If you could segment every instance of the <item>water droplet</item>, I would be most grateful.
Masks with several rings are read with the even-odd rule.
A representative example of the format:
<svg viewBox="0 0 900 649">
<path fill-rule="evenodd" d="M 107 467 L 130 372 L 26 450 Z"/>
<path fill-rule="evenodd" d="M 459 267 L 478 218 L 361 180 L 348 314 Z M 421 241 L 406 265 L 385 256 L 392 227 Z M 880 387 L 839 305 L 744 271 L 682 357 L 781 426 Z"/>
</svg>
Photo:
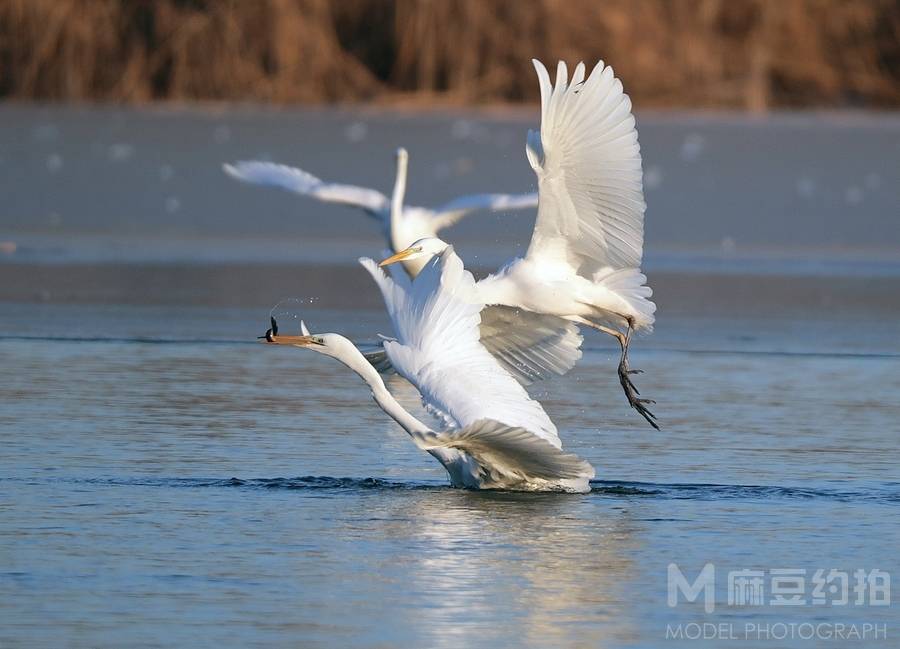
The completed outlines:
<svg viewBox="0 0 900 649">
<path fill-rule="evenodd" d="M 646 170 L 644 174 L 644 187 L 649 190 L 657 189 L 662 184 L 663 178 L 663 173 L 661 168 L 657 165 L 650 165 Z"/>
<path fill-rule="evenodd" d="M 701 154 L 705 148 L 706 140 L 700 133 L 690 133 L 685 138 L 682 144 L 680 153 L 682 160 L 690 162 L 695 161 Z"/>
<path fill-rule="evenodd" d="M 47 156 L 46 161 L 46 167 L 48 171 L 52 174 L 56 173 L 62 169 L 64 162 L 63 158 L 59 153 L 54 153 Z"/>
<path fill-rule="evenodd" d="M 360 142 L 366 139 L 368 132 L 368 128 L 365 123 L 359 121 L 349 124 L 344 130 L 345 139 L 353 143 Z"/>
<path fill-rule="evenodd" d="M 862 202 L 864 197 L 863 192 L 859 187 L 854 185 L 846 188 L 844 196 L 845 202 L 849 205 L 856 205 Z"/>
<path fill-rule="evenodd" d="M 33 129 L 33 138 L 39 141 L 52 141 L 57 139 L 59 134 L 59 129 L 55 124 L 49 123 L 47 124 L 43 124 L 38 126 Z"/>
<path fill-rule="evenodd" d="M 134 149 L 133 145 L 126 143 L 116 143 L 109 146 L 107 150 L 107 156 L 110 161 L 117 162 L 122 162 L 127 160 L 132 157 L 134 153 Z"/>
<path fill-rule="evenodd" d="M 797 180 L 796 185 L 796 190 L 798 195 L 804 198 L 811 198 L 814 196 L 816 189 L 816 184 L 814 180 L 806 175 Z"/>
<path fill-rule="evenodd" d="M 451 126 L 451 138 L 458 140 L 466 140 L 475 139 L 481 136 L 485 130 L 481 125 L 471 120 L 461 119 L 455 121 Z"/>
<path fill-rule="evenodd" d="M 228 142 L 231 138 L 231 130 L 227 124 L 221 124 L 216 126 L 213 132 L 213 138 L 216 143 L 221 144 Z"/>
<path fill-rule="evenodd" d="M 866 175 L 864 182 L 867 188 L 873 190 L 879 188 L 881 184 L 881 178 L 879 174 L 875 172 L 871 172 Z"/>
<path fill-rule="evenodd" d="M 451 174 L 451 167 L 449 163 L 445 162 L 441 162 L 434 166 L 433 174 L 435 179 L 440 180 L 444 180 L 448 178 Z"/>
<path fill-rule="evenodd" d="M 308 303 L 312 302 L 312 298 L 305 300 L 298 298 L 285 298 L 277 303 L 271 310 L 269 315 L 276 320 L 280 335 L 300 335 L 301 331 L 300 323 L 303 318 L 303 314 Z"/>
</svg>

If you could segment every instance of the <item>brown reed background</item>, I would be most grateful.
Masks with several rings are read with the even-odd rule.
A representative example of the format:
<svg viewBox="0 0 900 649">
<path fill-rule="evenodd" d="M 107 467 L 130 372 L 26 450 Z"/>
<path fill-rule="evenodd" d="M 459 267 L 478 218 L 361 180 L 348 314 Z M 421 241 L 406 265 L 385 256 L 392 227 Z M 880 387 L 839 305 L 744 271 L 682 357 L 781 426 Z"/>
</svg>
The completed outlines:
<svg viewBox="0 0 900 649">
<path fill-rule="evenodd" d="M 840 107 L 895 108 L 900 106 L 900 0 L 0 0 L 0 97 L 32 100 L 125 102 L 215 100 L 286 103 L 368 102 L 453 105 L 532 101 L 538 94 L 529 59 L 611 62 L 640 106 L 744 108 L 759 111 L 774 107 Z"/>
</svg>

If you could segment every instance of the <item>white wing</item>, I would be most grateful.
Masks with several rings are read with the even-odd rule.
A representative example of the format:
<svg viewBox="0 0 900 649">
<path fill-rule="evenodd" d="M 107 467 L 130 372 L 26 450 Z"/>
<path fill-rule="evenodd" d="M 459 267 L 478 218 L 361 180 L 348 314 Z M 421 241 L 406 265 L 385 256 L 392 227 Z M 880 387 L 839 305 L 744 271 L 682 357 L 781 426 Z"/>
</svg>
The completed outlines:
<svg viewBox="0 0 900 649">
<path fill-rule="evenodd" d="M 480 342 L 502 367 L 525 387 L 536 381 L 564 375 L 573 368 L 582 355 L 581 346 L 583 337 L 574 323 L 556 316 L 535 313 L 501 305 L 490 305 L 481 310 Z M 394 369 L 381 342 L 375 344 L 369 343 L 354 343 L 379 373 L 393 373 Z M 405 274 L 402 279 L 409 283 Z"/>
<path fill-rule="evenodd" d="M 528 385 L 535 381 L 563 375 L 573 368 L 582 355 L 581 346 L 583 338 L 575 324 L 557 316 L 536 313 L 502 305 L 492 305 L 484 308 L 481 313 L 480 337 L 482 345 L 523 385 Z"/>
<path fill-rule="evenodd" d="M 224 164 L 223 169 L 230 176 L 241 181 L 253 184 L 278 187 L 296 193 L 313 197 L 326 202 L 340 203 L 360 207 L 372 215 L 384 218 L 390 209 L 390 201 L 385 195 L 376 190 L 350 185 L 327 183 L 309 173 L 298 168 L 274 163 L 258 161 L 241 161 L 234 164 Z"/>
<path fill-rule="evenodd" d="M 475 280 L 450 246 L 440 256 L 432 258 L 410 286 L 405 287 L 388 277 L 369 258 L 360 260 L 381 289 L 398 340 L 384 342 L 384 348 L 395 370 L 417 387 L 426 406 L 447 419 L 453 428 L 464 428 L 481 419 L 491 419 L 512 427 L 524 428 L 558 448 L 561 444 L 554 425 L 539 403 L 531 399 L 520 384 L 502 368 L 479 341 L 480 312 L 484 305 L 476 300 Z"/>
<path fill-rule="evenodd" d="M 534 60 L 541 87 L 542 114 L 540 135 L 529 130 L 526 153 L 538 179 L 540 199 L 535 227 L 527 258 L 558 263 L 563 260 L 587 278 L 603 268 L 637 268 L 642 261 L 644 204 L 642 187 L 641 157 L 630 100 L 610 67 L 599 62 L 586 80 L 583 62 L 577 66 L 569 84 L 565 63 L 559 62 L 554 88 L 544 65 Z"/>
<path fill-rule="evenodd" d="M 586 461 L 573 454 L 567 453 L 527 430 L 508 426 L 492 420 L 479 420 L 461 429 L 451 430 L 438 433 L 414 434 L 421 448 L 452 448 L 464 451 L 476 460 L 483 470 L 493 473 L 488 482 L 496 483 L 525 478 L 530 482 L 536 478 L 556 482 L 563 480 L 584 482 L 582 490 L 588 487 L 586 482 L 595 476 L 594 468 Z"/>
<path fill-rule="evenodd" d="M 434 217 L 439 223 L 437 230 L 448 227 L 456 222 L 471 211 L 483 209 L 493 211 L 525 209 L 538 206 L 538 193 L 528 194 L 479 194 L 460 197 L 435 209 Z"/>
</svg>

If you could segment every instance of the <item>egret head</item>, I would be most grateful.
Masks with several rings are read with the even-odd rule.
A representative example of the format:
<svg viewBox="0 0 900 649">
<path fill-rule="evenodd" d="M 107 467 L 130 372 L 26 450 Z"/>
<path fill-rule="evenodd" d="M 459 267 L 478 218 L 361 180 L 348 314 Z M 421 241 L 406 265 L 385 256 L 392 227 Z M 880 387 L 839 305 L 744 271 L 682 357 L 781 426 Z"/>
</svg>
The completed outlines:
<svg viewBox="0 0 900 649">
<path fill-rule="evenodd" d="M 402 250 L 380 262 L 379 266 L 385 266 L 402 261 L 409 261 L 419 259 L 427 260 L 444 252 L 449 244 L 436 237 L 426 237 L 416 241 L 406 249 Z"/>
</svg>

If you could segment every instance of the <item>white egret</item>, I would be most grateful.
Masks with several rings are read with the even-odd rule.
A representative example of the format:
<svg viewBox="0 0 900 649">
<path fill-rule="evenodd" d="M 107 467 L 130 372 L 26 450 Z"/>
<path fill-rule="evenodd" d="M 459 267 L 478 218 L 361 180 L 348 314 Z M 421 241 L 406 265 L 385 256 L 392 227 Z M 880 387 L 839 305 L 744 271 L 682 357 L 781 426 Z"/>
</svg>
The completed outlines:
<svg viewBox="0 0 900 649">
<path fill-rule="evenodd" d="M 397 152 L 397 176 L 391 200 L 375 190 L 346 185 L 328 184 L 302 170 L 266 162 L 245 162 L 224 166 L 226 172 L 238 179 L 252 183 L 275 185 L 327 201 L 347 203 L 361 207 L 380 220 L 390 247 L 396 252 L 405 248 L 420 238 L 434 236 L 439 230 L 452 224 L 472 209 L 486 208 L 496 210 L 537 206 L 537 194 L 510 195 L 502 194 L 486 194 L 461 197 L 436 210 L 404 205 L 409 154 L 401 147 Z M 492 355 L 524 385 L 542 379 L 567 373 L 581 357 L 582 338 L 574 324 L 555 316 L 536 313 L 524 313 L 499 305 L 486 308 L 482 314 L 480 329 L 482 341 Z M 368 350 L 364 354 L 381 372 L 390 369 L 390 364 L 382 349 Z M 428 260 L 423 257 L 402 262 L 410 277 L 415 277 Z"/>
<path fill-rule="evenodd" d="M 531 399 L 521 385 L 480 344 L 478 328 L 482 306 L 475 298 L 475 281 L 449 247 L 429 262 L 411 283 L 403 274 L 388 278 L 371 259 L 360 260 L 380 286 L 397 338 L 384 341 L 384 349 L 396 371 L 418 389 L 427 408 L 444 422 L 444 429 L 436 432 L 404 409 L 389 392 L 380 375 L 351 341 L 335 333 L 311 334 L 301 322 L 301 336 L 279 335 L 276 321 L 265 337 L 268 342 L 303 347 L 336 358 L 355 372 L 370 386 L 375 402 L 410 435 L 415 443 L 442 463 L 455 487 L 536 491 L 556 490 L 586 492 L 594 472 L 589 463 L 563 450 L 556 428 L 539 403 Z"/>
<path fill-rule="evenodd" d="M 223 165 L 224 171 L 232 177 L 248 183 L 279 187 L 296 193 L 313 197 L 325 202 L 342 203 L 360 208 L 379 221 L 388 245 L 394 253 L 402 250 L 421 238 L 434 236 L 472 211 L 483 209 L 494 211 L 529 208 L 537 206 L 537 194 L 481 194 L 462 196 L 434 209 L 402 205 L 407 180 L 408 152 L 401 147 L 396 153 L 396 177 L 391 201 L 379 191 L 346 184 L 327 183 L 302 169 L 263 161 L 244 161 Z M 410 260 L 403 265 L 413 278 L 421 269 L 426 260 Z"/>
<path fill-rule="evenodd" d="M 533 59 L 541 87 L 541 132 L 528 131 L 526 155 L 538 179 L 539 196 L 538 213 L 527 255 L 514 260 L 494 274 L 477 283 L 478 300 L 489 305 L 503 305 L 539 314 L 558 316 L 616 337 L 620 345 L 619 380 L 630 404 L 656 429 L 655 416 L 645 407 L 654 401 L 641 398 L 629 375 L 640 372 L 628 367 L 628 349 L 633 331 L 652 329 L 656 307 L 650 299 L 652 293 L 641 270 L 645 202 L 643 197 L 641 158 L 631 103 L 611 68 L 600 61 L 586 79 L 584 64 L 579 62 L 569 83 L 566 64 L 559 62 L 554 87 L 545 66 Z M 436 237 L 426 237 L 383 261 L 382 265 L 426 259 L 443 252 L 448 245 Z"/>
</svg>

